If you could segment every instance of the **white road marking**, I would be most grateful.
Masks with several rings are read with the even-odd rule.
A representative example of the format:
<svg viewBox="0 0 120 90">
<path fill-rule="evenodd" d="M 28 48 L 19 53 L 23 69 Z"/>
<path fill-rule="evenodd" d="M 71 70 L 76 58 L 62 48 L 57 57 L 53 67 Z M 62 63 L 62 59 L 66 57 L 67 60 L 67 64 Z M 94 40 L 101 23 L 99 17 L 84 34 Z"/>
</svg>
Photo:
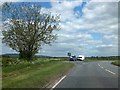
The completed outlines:
<svg viewBox="0 0 120 90">
<path fill-rule="evenodd" d="M 66 75 L 64 76 L 53 86 L 51 90 L 55 88 L 65 77 L 66 79 Z"/>
<path fill-rule="evenodd" d="M 103 67 L 99 64 L 98 62 L 98 67 L 99 65 L 102 69 Z"/>
<path fill-rule="evenodd" d="M 110 73 L 115 75 L 116 73 L 113 72 L 107 69 L 104 69 L 98 62 L 98 66 L 99 66 L 105 70 L 105 71 L 110 72 Z"/>
<path fill-rule="evenodd" d="M 115 73 L 109 70 L 105 69 L 107 71 L 113 74 L 115 74 Z"/>
<path fill-rule="evenodd" d="M 98 62 L 98 66 L 101 66 L 99 64 Z"/>
</svg>

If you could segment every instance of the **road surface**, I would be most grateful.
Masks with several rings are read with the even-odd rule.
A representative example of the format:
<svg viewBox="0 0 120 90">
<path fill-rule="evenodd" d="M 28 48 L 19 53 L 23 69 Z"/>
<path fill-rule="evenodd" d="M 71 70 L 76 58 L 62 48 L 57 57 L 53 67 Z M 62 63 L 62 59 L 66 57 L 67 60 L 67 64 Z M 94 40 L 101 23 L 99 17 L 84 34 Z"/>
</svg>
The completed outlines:
<svg viewBox="0 0 120 90">
<path fill-rule="evenodd" d="M 75 67 L 70 71 L 68 73 L 65 77 L 56 87 L 57 88 L 118 88 L 118 66 L 112 65 L 111 62 L 107 61 L 90 62 L 77 61 L 73 62 L 75 65 Z"/>
</svg>

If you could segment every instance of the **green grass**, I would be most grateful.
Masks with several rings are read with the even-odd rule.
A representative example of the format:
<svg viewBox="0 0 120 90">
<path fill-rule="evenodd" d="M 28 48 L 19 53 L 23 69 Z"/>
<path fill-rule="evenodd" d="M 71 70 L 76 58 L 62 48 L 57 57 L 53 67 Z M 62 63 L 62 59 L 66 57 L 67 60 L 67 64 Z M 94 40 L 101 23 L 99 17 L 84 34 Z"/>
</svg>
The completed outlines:
<svg viewBox="0 0 120 90">
<path fill-rule="evenodd" d="M 72 63 L 68 63 L 61 61 L 48 61 L 50 60 L 44 61 L 39 60 L 37 61 L 33 64 L 28 62 L 15 65 L 11 65 L 6 67 L 3 67 L 3 80 L 2 82 L 3 88 L 37 88 L 37 87 L 41 88 L 43 87 L 52 80 L 54 80 L 63 75 L 71 68 L 74 66 Z"/>
<path fill-rule="evenodd" d="M 100 60 L 96 59 L 85 59 L 84 62 L 89 62 L 100 61 L 116 61 L 118 59 L 112 60 L 108 60 L 106 59 L 107 60 L 103 59 L 105 60 L 100 59 L 102 60 L 98 59 Z"/>
<path fill-rule="evenodd" d="M 110 64 L 112 64 L 118 66 L 120 66 L 120 61 L 115 61 Z"/>
</svg>

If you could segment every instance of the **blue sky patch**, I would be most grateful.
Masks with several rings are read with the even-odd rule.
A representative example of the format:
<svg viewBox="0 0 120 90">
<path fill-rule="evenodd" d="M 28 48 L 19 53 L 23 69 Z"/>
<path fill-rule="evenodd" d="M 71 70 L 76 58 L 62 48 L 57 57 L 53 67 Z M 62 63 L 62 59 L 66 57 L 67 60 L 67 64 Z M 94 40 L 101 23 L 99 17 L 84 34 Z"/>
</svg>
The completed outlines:
<svg viewBox="0 0 120 90">
<path fill-rule="evenodd" d="M 102 40 L 104 35 L 102 33 L 98 33 L 94 32 L 92 33 L 90 33 L 95 40 Z"/>
</svg>

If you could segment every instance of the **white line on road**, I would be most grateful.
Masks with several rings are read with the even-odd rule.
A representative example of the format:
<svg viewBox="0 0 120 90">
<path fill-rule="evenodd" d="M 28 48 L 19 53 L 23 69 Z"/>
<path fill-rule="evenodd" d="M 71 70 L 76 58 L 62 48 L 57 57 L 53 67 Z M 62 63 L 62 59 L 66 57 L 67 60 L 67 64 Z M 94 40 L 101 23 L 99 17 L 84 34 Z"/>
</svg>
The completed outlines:
<svg viewBox="0 0 120 90">
<path fill-rule="evenodd" d="M 103 67 L 99 64 L 98 62 L 98 67 L 99 65 L 102 69 Z"/>
<path fill-rule="evenodd" d="M 98 66 L 101 66 L 99 64 L 98 62 Z"/>
<path fill-rule="evenodd" d="M 64 76 L 53 86 L 51 90 L 55 88 L 66 76 L 67 75 Z"/>
<path fill-rule="evenodd" d="M 105 69 L 107 71 L 113 74 L 115 74 L 115 73 L 109 70 Z"/>
<path fill-rule="evenodd" d="M 111 73 L 112 74 L 117 74 L 107 69 L 104 69 L 107 71 Z M 99 65 L 102 69 L 103 67 L 99 64 L 98 62 L 98 67 Z"/>
</svg>

